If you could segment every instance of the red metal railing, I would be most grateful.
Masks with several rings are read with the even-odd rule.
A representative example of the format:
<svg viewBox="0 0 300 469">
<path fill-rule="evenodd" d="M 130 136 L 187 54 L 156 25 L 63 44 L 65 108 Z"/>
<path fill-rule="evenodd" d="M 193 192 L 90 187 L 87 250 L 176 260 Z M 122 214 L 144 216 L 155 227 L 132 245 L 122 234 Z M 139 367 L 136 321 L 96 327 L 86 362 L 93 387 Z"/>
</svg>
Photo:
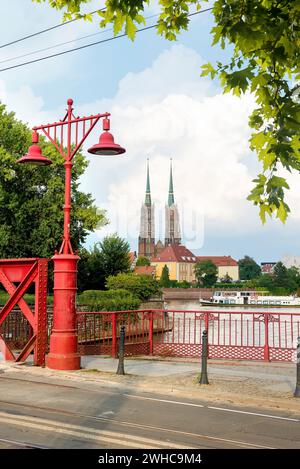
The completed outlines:
<svg viewBox="0 0 300 469">
<path fill-rule="evenodd" d="M 153 338 L 153 333 L 151 328 L 153 323 L 150 319 L 151 315 L 151 311 L 124 311 L 120 312 L 81 312 L 77 314 L 79 353 L 83 355 L 90 354 L 108 354 L 114 357 L 117 356 L 121 325 L 125 325 L 126 335 L 126 342 L 125 351 L 127 355 L 150 354 L 150 343 Z"/>
<path fill-rule="evenodd" d="M 120 336 L 120 328 L 124 323 L 126 330 L 125 355 L 146 355 L 188 357 L 200 357 L 202 345 L 202 334 L 205 328 L 208 332 L 209 358 L 276 361 L 293 361 L 296 357 L 296 341 L 300 334 L 300 313 L 244 311 L 212 311 L 140 310 L 138 311 L 106 312 L 77 312 L 77 325 L 78 331 L 79 353 L 83 355 L 92 354 L 101 354 L 117 356 Z M 21 312 L 16 310 L 10 313 L 0 327 L 3 339 L 14 349 L 22 349 L 34 334 L 34 329 Z M 51 314 L 48 314 L 48 337 L 51 330 Z M 47 350 L 45 345 L 42 350 Z"/>
<path fill-rule="evenodd" d="M 78 320 L 79 353 L 84 354 L 108 354 L 117 356 L 120 327 L 123 323 L 126 327 L 125 354 L 129 355 L 148 354 L 163 356 L 198 357 L 201 353 L 202 330 L 208 330 L 209 358 L 278 361 L 291 361 L 295 358 L 297 337 L 300 336 L 300 313 L 294 313 L 242 311 L 184 311 L 143 310 L 139 311 L 105 312 L 81 312 L 77 314 Z"/>
</svg>

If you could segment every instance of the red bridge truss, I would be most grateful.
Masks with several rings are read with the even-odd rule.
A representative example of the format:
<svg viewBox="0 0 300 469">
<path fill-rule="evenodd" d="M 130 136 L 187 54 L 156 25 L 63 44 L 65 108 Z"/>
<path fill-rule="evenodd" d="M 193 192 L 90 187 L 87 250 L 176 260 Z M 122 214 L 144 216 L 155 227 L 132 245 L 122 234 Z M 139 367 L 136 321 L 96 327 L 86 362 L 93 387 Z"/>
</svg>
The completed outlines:
<svg viewBox="0 0 300 469">
<path fill-rule="evenodd" d="M 47 343 L 47 281 L 48 259 L 31 258 L 29 259 L 0 259 L 0 282 L 9 295 L 9 298 L 0 312 L 0 350 L 4 359 L 19 362 L 24 362 L 33 351 L 34 353 L 34 365 L 44 366 L 45 362 L 45 358 Z M 35 300 L 33 311 L 24 299 L 24 295 L 33 283 L 35 287 Z M 19 333 L 22 348 L 18 355 L 11 348 L 10 343 L 15 342 Z M 16 312 L 17 305 L 18 306 L 22 321 L 16 319 L 16 314 L 12 315 L 12 311 Z M 22 331 L 20 328 L 20 323 L 22 323 Z M 10 326 L 6 326 L 10 320 Z M 24 337 L 26 337 L 25 346 L 24 343 Z M 26 328 L 26 334 L 23 333 Z"/>
</svg>

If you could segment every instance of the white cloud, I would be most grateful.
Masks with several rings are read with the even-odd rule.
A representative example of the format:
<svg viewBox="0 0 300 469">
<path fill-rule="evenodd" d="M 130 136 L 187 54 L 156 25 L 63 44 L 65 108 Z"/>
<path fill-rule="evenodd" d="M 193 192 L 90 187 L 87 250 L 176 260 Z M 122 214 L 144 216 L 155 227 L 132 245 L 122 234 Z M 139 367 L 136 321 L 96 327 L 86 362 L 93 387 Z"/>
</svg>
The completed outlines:
<svg viewBox="0 0 300 469">
<path fill-rule="evenodd" d="M 199 80 L 200 72 L 200 67 L 204 62 L 196 52 L 181 45 L 177 45 L 165 50 L 160 54 L 150 67 L 139 73 L 129 73 L 120 81 L 118 92 L 114 100 L 121 106 L 133 106 L 144 107 L 159 102 L 167 96 L 174 93 L 201 98 L 209 93 L 212 86 L 210 80 Z"/>
<path fill-rule="evenodd" d="M 167 198 L 169 169 L 169 158 L 173 157 L 175 196 L 185 219 L 184 234 L 190 238 L 194 229 L 192 225 L 192 212 L 198 221 L 197 232 L 202 233 L 205 224 L 217 221 L 222 232 L 252 230 L 258 225 L 253 220 L 254 210 L 246 200 L 251 187 L 252 174 L 246 163 L 249 152 L 248 145 L 249 131 L 247 122 L 249 113 L 253 107 L 253 98 L 249 94 L 240 99 L 231 95 L 224 95 L 213 89 L 209 80 L 198 78 L 202 59 L 193 51 L 182 46 L 173 46 L 158 57 L 149 68 L 139 73 L 130 73 L 121 80 L 117 94 L 111 102 L 105 102 L 112 114 L 112 121 L 118 141 L 126 147 L 127 155 L 117 161 L 106 162 L 102 159 L 92 160 L 84 181 L 93 194 L 99 194 L 99 181 L 109 180 L 108 190 L 109 213 L 115 213 L 112 219 L 118 218 L 119 225 L 111 224 L 106 231 L 110 232 L 123 227 L 122 234 L 137 238 L 140 205 L 144 197 L 146 157 L 150 156 L 152 197 L 162 209 Z M 194 241 L 201 244 L 202 235 Z M 99 102 L 96 108 L 104 104 Z M 103 230 L 98 235 L 103 236 Z"/>
</svg>

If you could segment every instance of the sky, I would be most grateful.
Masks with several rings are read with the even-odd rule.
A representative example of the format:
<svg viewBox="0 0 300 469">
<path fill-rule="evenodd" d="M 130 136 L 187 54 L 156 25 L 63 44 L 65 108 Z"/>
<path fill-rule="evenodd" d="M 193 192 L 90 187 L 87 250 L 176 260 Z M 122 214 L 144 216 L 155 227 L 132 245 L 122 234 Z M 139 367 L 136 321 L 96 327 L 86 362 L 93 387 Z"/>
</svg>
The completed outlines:
<svg viewBox="0 0 300 469">
<path fill-rule="evenodd" d="M 109 225 L 87 236 L 87 248 L 107 235 L 116 232 L 128 240 L 132 249 L 136 251 L 141 208 L 146 186 L 146 164 L 149 157 L 152 200 L 155 204 L 156 238 L 164 239 L 164 208 L 167 201 L 170 157 L 173 161 L 174 192 L 180 215 L 183 243 L 195 253 L 201 255 L 230 255 L 238 259 L 248 254 L 259 262 L 280 260 L 286 254 L 300 255 L 300 240 L 298 235 L 300 224 L 300 178 L 298 174 L 281 174 L 287 177 L 290 188 L 286 199 L 292 211 L 285 226 L 279 220 L 271 220 L 262 225 L 256 208 L 246 199 L 252 187 L 252 181 L 261 169 L 256 156 L 249 149 L 248 117 L 255 105 L 254 97 L 249 94 L 239 98 L 223 93 L 217 81 L 200 77 L 200 66 L 208 61 L 229 61 L 231 49 L 221 50 L 216 46 L 212 48 L 210 32 L 214 20 L 208 11 L 193 17 L 188 32 L 181 34 L 176 42 L 169 42 L 159 37 L 154 30 L 138 33 L 134 42 L 125 37 L 45 61 L 6 71 L 1 69 L 28 60 L 111 37 L 112 31 L 100 31 L 97 17 L 91 22 L 78 21 L 8 47 L 1 45 L 60 23 L 62 14 L 45 4 L 37 4 L 27 0 L 11 0 L 2 6 L 0 43 L 0 100 L 21 120 L 32 126 L 57 120 L 64 116 L 67 98 L 73 98 L 75 114 L 80 116 L 107 112 L 111 112 L 111 129 L 116 141 L 126 148 L 126 154 L 112 158 L 88 155 L 90 164 L 81 181 L 82 190 L 92 193 L 97 205 L 107 211 Z M 75 42 L 19 59 L 12 58 L 77 38 Z M 83 152 L 98 140 L 101 129 L 99 125 L 84 145 Z M 104 6 L 102 1 L 96 0 L 85 6 L 85 12 Z M 152 2 L 147 16 L 156 15 L 159 10 L 156 2 Z M 85 39 L 79 38 L 92 34 L 96 35 Z"/>
</svg>

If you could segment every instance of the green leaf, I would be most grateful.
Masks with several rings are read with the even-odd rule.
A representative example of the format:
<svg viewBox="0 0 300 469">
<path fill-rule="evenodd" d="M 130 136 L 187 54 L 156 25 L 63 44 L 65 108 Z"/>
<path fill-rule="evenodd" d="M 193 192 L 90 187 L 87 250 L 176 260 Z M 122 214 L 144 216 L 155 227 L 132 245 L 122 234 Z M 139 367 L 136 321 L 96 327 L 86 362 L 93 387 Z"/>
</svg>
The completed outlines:
<svg viewBox="0 0 300 469">
<path fill-rule="evenodd" d="M 259 150 L 261 149 L 267 144 L 269 137 L 264 131 L 262 131 L 251 135 L 250 142 L 251 143 L 250 148 L 255 150 Z"/>
<path fill-rule="evenodd" d="M 126 24 L 125 31 L 128 36 L 132 41 L 134 40 L 137 28 L 134 23 L 131 17 L 127 16 L 126 19 Z"/>
<path fill-rule="evenodd" d="M 200 76 L 204 77 L 210 74 L 211 78 L 213 79 L 215 76 L 217 72 L 214 68 L 211 63 L 207 63 L 201 66 L 202 72 Z"/>
<path fill-rule="evenodd" d="M 285 204 L 281 201 L 278 209 L 277 210 L 277 218 L 279 218 L 284 224 L 286 221 L 288 212 L 286 204 Z"/>
</svg>

